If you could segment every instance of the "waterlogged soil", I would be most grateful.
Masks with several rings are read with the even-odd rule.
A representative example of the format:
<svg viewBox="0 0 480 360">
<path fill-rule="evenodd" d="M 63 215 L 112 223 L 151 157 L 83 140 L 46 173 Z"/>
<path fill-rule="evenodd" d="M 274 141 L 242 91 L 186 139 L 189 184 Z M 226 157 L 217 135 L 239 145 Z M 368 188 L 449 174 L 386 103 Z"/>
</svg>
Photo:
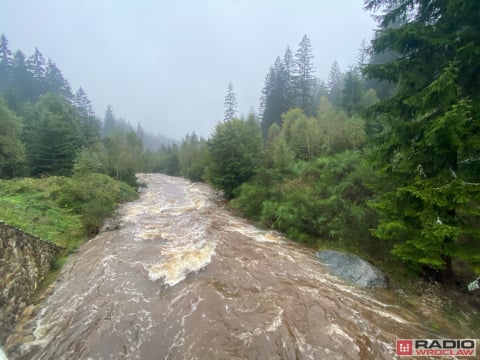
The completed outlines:
<svg viewBox="0 0 480 360">
<path fill-rule="evenodd" d="M 148 184 L 137 201 L 123 205 L 119 212 L 119 225 L 117 229 L 102 233 L 84 245 L 65 265 L 51 293 L 7 341 L 6 348 L 11 359 L 283 359 L 391 359 L 395 357 L 395 339 L 448 337 L 448 333 L 431 325 L 439 323 L 440 319 L 429 320 L 428 316 L 410 303 L 398 304 L 398 296 L 387 290 L 362 290 L 331 276 L 314 255 L 314 249 L 306 248 L 285 239 L 281 234 L 260 230 L 229 213 L 216 201 L 214 192 L 207 186 L 168 176 L 143 174 L 139 180 Z"/>
</svg>

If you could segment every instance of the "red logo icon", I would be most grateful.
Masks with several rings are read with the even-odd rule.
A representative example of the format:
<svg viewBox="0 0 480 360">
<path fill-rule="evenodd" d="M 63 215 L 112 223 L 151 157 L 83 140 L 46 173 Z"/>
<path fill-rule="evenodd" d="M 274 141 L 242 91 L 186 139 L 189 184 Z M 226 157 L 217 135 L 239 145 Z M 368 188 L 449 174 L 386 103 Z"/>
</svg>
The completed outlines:
<svg viewBox="0 0 480 360">
<path fill-rule="evenodd" d="M 396 342 L 396 355 L 399 356 L 412 356 L 413 354 L 413 340 L 409 340 L 397 339 Z"/>
</svg>

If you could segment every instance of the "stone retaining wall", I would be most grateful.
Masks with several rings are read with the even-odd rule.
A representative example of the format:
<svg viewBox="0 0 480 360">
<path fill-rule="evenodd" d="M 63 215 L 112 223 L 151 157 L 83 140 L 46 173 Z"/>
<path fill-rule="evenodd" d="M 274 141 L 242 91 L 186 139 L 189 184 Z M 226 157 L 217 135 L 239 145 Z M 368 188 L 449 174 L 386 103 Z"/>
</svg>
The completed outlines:
<svg viewBox="0 0 480 360">
<path fill-rule="evenodd" d="M 48 275 L 52 261 L 63 249 L 50 242 L 42 240 L 4 223 L 0 221 L 0 346 L 13 329 L 18 316 L 19 316 L 27 304 L 30 298 L 42 281 Z"/>
</svg>

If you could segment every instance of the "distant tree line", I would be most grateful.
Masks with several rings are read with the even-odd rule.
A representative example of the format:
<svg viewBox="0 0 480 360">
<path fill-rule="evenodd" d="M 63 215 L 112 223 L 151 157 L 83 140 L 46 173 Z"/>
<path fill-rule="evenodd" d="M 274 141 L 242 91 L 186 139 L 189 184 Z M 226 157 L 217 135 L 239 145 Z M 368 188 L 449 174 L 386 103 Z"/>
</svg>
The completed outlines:
<svg viewBox="0 0 480 360">
<path fill-rule="evenodd" d="M 111 106 L 107 107 L 103 120 L 97 117 L 93 110 L 91 102 L 81 86 L 74 94 L 70 85 L 52 59 L 46 60 L 42 53 L 36 48 L 33 55 L 27 57 L 20 49 L 13 53 L 6 37 L 3 33 L 0 38 L 0 178 L 55 175 L 69 176 L 75 174 L 90 172 L 103 173 L 131 184 L 136 184 L 135 173 L 139 171 L 150 171 L 155 168 L 155 158 L 163 156 L 158 151 L 164 146 L 173 143 L 167 138 L 144 131 L 139 123 L 135 130 L 126 120 L 116 117 Z"/>
</svg>

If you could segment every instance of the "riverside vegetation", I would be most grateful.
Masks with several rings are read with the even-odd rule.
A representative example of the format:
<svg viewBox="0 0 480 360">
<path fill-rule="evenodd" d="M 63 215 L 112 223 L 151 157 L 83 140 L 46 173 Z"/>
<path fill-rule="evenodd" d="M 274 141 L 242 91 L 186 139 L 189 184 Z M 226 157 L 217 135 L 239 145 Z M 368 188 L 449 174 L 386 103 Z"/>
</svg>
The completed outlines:
<svg viewBox="0 0 480 360">
<path fill-rule="evenodd" d="M 424 2 L 374 0 L 366 2 L 366 9 L 380 13 L 378 31 L 369 48 L 363 45 L 356 63 L 345 74 L 334 62 L 326 83 L 313 75 L 313 49 L 307 36 L 302 39 L 295 54 L 287 47 L 284 55 L 276 59 L 266 76 L 260 104 L 260 119 L 253 114 L 237 118 L 233 86 L 229 84 L 225 101 L 225 120 L 217 125 L 211 137 L 205 141 L 193 134 L 186 137 L 181 145 L 169 149 L 159 170 L 174 175 L 182 175 L 196 181 L 204 179 L 223 191 L 232 206 L 263 226 L 284 231 L 292 239 L 320 247 L 325 246 L 347 248 L 389 268 L 392 276 L 399 279 L 421 277 L 447 285 L 458 285 L 466 292 L 466 283 L 480 273 L 480 214 L 478 206 L 480 199 L 480 134 L 478 124 L 480 109 L 479 67 L 480 31 L 478 24 L 479 2 L 471 0 L 444 3 L 432 0 Z"/>
<path fill-rule="evenodd" d="M 139 123 L 135 131 L 126 121 L 116 117 L 110 105 L 102 122 L 96 116 L 82 87 L 74 94 L 53 61 L 46 61 L 38 50 L 28 59 L 21 51 L 11 54 L 5 35 L 0 40 L 0 92 L 4 93 L 0 107 L 0 169 L 2 180 L 1 199 L 4 219 L 48 239 L 72 248 L 87 234 L 97 231 L 101 216 L 110 213 L 116 203 L 134 197 L 134 192 L 119 180 L 136 187 L 135 172 L 160 172 L 208 182 L 223 192 L 233 208 L 263 226 L 283 231 L 293 240 L 317 247 L 343 248 L 361 254 L 386 270 L 400 288 L 419 278 L 440 282 L 465 294 L 467 282 L 480 274 L 480 129 L 478 125 L 480 110 L 480 57 L 479 1 L 474 0 L 413 2 L 409 1 L 370 0 L 365 3 L 368 10 L 380 13 L 378 31 L 370 46 L 362 44 L 356 63 L 344 73 L 335 61 L 325 82 L 314 76 L 313 50 L 308 37 L 304 36 L 294 54 L 288 46 L 283 56 L 277 57 L 266 75 L 260 103 L 260 115 L 237 116 L 234 88 L 231 82 L 226 90 L 224 121 L 218 123 L 208 140 L 191 133 L 179 143 L 145 132 Z"/>
<path fill-rule="evenodd" d="M 95 234 L 99 229 L 106 217 L 110 216 L 118 203 L 134 199 L 137 193 L 133 187 L 102 174 L 89 174 L 84 176 L 62 177 L 56 176 L 37 179 L 27 178 L 15 180 L 0 180 L 0 218 L 7 223 L 41 238 L 52 242 L 66 249 L 68 252 L 75 249 L 88 236 Z"/>
</svg>

